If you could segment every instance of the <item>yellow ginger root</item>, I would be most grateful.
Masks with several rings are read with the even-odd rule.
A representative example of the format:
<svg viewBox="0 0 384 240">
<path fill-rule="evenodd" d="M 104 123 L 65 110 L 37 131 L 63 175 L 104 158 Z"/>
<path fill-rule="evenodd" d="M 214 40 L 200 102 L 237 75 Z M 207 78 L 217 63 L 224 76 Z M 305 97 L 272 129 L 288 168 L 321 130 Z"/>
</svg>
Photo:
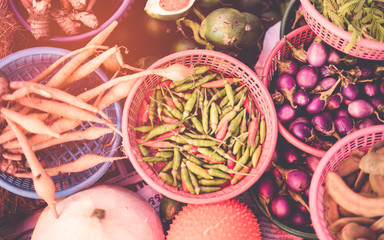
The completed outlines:
<svg viewBox="0 0 384 240">
<path fill-rule="evenodd" d="M 51 6 L 50 1 L 46 0 L 44 0 L 38 1 L 34 0 L 31 7 L 27 10 L 29 11 L 29 15 L 28 22 L 30 23 L 32 36 L 33 35 L 34 36 L 36 40 L 45 39 L 49 39 L 51 35 L 50 26 L 51 15 L 50 14 Z"/>
<path fill-rule="evenodd" d="M 80 33 L 80 28 L 82 25 L 81 23 L 76 21 L 72 20 L 64 10 L 54 8 L 51 11 L 52 18 L 56 21 L 60 28 L 68 35 L 75 35 Z"/>
<path fill-rule="evenodd" d="M 97 28 L 99 25 L 97 17 L 93 14 L 88 12 L 72 12 L 69 14 L 69 18 L 72 20 L 79 21 L 83 23 L 84 25 L 93 29 Z"/>
</svg>

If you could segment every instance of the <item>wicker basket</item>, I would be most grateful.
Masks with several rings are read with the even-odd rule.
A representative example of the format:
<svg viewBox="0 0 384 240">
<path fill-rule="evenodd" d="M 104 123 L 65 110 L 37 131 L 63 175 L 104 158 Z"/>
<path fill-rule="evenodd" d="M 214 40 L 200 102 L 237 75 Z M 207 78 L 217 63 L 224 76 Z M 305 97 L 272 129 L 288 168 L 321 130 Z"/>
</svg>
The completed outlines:
<svg viewBox="0 0 384 240">
<path fill-rule="evenodd" d="M 310 188 L 309 204 L 311 215 L 311 219 L 316 233 L 319 238 L 323 240 L 329 239 L 333 239 L 328 230 L 325 221 L 323 199 L 325 188 L 324 184 L 327 173 L 336 169 L 339 163 L 340 163 L 347 157 L 348 157 L 353 149 L 366 149 L 380 141 L 384 141 L 384 125 L 378 125 L 356 131 L 343 138 L 330 148 L 321 160 L 312 178 Z"/>
<path fill-rule="evenodd" d="M 344 52 L 345 48 L 352 39 L 352 34 L 338 27 L 325 18 L 322 14 L 319 13 L 311 3 L 310 0 L 300 0 L 304 11 L 304 17 L 307 23 L 315 33 L 317 35 L 325 42 L 329 45 L 342 52 Z M 375 60 L 384 60 L 384 43 L 363 38 L 356 42 L 355 45 L 347 54 L 357 57 L 366 59 Z"/>
<path fill-rule="evenodd" d="M 270 163 L 275 147 L 278 133 L 276 112 L 270 95 L 265 87 L 255 73 L 248 67 L 240 61 L 220 52 L 205 50 L 188 50 L 172 54 L 157 61 L 150 68 L 152 69 L 165 67 L 177 63 L 183 64 L 187 66 L 200 65 L 211 65 L 211 70 L 223 73 L 226 76 L 242 78 L 247 85 L 250 93 L 256 105 L 265 117 L 267 130 L 266 139 L 263 145 L 262 152 L 257 166 L 251 169 L 250 173 L 258 176 L 246 176 L 236 184 L 227 186 L 217 192 L 194 195 L 175 188 L 164 183 L 147 163 L 138 161 L 142 156 L 138 148 L 135 130 L 137 115 L 143 99 L 148 95 L 152 88 L 160 82 L 161 77 L 152 75 L 141 79 L 136 82 L 125 103 L 123 111 L 123 143 L 127 154 L 132 164 L 144 180 L 157 191 L 170 198 L 181 202 L 199 204 L 209 203 L 222 201 L 230 199 L 242 193 L 252 186 L 259 178 Z"/>
<path fill-rule="evenodd" d="M 126 17 L 134 2 L 134 0 L 113 0 L 108 2 L 107 6 L 99 7 L 98 14 L 101 17 L 99 21 L 100 25 L 95 29 L 90 29 L 89 31 L 76 35 L 71 36 L 59 35 L 52 36 L 48 41 L 57 42 L 75 42 L 84 40 L 88 40 L 96 35 L 103 30 L 108 26 L 114 21 L 120 21 Z M 14 13 L 16 18 L 21 24 L 23 26 L 30 31 L 30 25 L 27 20 L 28 18 L 28 13 L 19 0 L 8 0 L 10 8 Z M 96 3 L 95 8 L 96 8 L 98 3 Z"/>
<path fill-rule="evenodd" d="M 4 76 L 11 81 L 21 81 L 31 79 L 42 71 L 59 58 L 70 51 L 58 48 L 46 47 L 37 47 L 19 51 L 8 56 L 0 60 L 0 75 Z M 35 152 L 37 156 L 44 167 L 50 167 L 57 166 L 63 163 L 71 162 L 88 153 L 110 156 L 116 155 L 116 150 L 121 142 L 121 137 L 109 134 L 95 140 L 89 141 L 77 141 L 58 145 Z M 106 171 L 109 167 L 111 163 L 103 163 L 82 172 L 67 174 L 61 174 L 52 178 L 55 184 L 56 189 L 55 198 L 65 197 L 88 187 L 97 181 Z M 16 178 L 8 174 L 0 173 L 0 186 L 9 191 L 24 197 L 40 199 L 34 189 L 33 182 L 30 178 Z M 81 90 L 99 85 L 100 83 L 110 80 L 99 68 L 86 78 L 81 80 L 72 87 L 71 92 L 77 95 Z M 104 110 L 119 130 L 121 127 L 121 108 L 119 104 L 115 103 Z M 76 130 L 84 129 L 95 124 L 87 122 L 80 125 Z"/>
</svg>

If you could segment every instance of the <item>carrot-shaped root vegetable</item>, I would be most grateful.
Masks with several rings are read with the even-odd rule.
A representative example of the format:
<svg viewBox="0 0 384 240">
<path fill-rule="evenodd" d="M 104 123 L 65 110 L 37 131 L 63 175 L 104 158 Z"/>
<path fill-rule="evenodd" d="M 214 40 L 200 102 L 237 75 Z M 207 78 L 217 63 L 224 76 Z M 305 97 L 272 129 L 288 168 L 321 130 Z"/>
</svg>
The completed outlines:
<svg viewBox="0 0 384 240">
<path fill-rule="evenodd" d="M 86 46 L 84 47 L 70 52 L 61 57 L 49 66 L 43 71 L 33 78 L 34 79 L 28 80 L 31 82 L 40 82 L 46 78 L 59 66 L 64 62 L 75 55 L 88 50 L 94 51 L 91 49 L 101 49 L 105 50 L 109 48 L 105 46 L 96 46 L 92 45 L 90 46 Z"/>
<path fill-rule="evenodd" d="M 68 86 L 81 79 L 87 76 L 101 66 L 103 62 L 118 51 L 118 48 L 119 47 L 115 46 L 105 51 L 96 57 L 87 62 L 80 66 L 63 82 L 62 83 L 63 85 Z"/>
<path fill-rule="evenodd" d="M 173 81 L 180 81 L 184 79 L 189 76 L 192 76 L 194 73 L 193 68 L 188 67 L 181 64 L 173 64 L 165 68 L 147 70 L 129 75 L 122 76 L 111 80 L 100 85 L 81 94 L 77 96 L 80 97 L 83 101 L 88 101 L 109 89 L 110 88 L 120 83 L 130 81 L 142 77 L 149 75 L 157 75 L 168 78 Z"/>
<path fill-rule="evenodd" d="M 32 133 L 45 134 L 56 138 L 60 137 L 60 134 L 50 129 L 44 122 L 37 118 L 26 115 L 21 114 L 12 110 L 5 108 L 1 108 L 0 112 L 4 117 L 9 119 L 20 125 L 22 127 L 28 131 Z"/>
<path fill-rule="evenodd" d="M 87 110 L 93 113 L 98 113 L 104 118 L 108 120 L 109 119 L 107 115 L 96 107 L 85 102 L 69 93 L 59 89 L 50 87 L 43 84 L 29 82 L 23 81 L 14 81 L 10 83 L 10 87 L 17 90 L 12 93 L 13 94 L 4 95 L 2 99 L 9 100 L 15 100 L 19 98 L 23 97 L 31 93 L 35 93 L 47 98 L 50 98 L 64 102 L 82 109 Z"/>
<path fill-rule="evenodd" d="M 22 97 L 24 98 L 17 99 L 17 103 L 32 108 L 42 111 L 72 119 L 77 120 L 94 122 L 107 125 L 117 132 L 118 134 L 122 135 L 120 131 L 109 122 L 96 116 L 93 114 L 87 111 L 68 104 L 50 100 L 33 97 Z"/>
<path fill-rule="evenodd" d="M 49 176 L 40 163 L 32 149 L 31 145 L 29 144 L 28 140 L 21 130 L 18 125 L 11 120 L 6 118 L 7 121 L 16 135 L 18 140 L 19 140 L 25 156 L 30 167 L 32 174 L 32 178 L 36 192 L 48 205 L 53 211 L 56 218 L 58 218 L 58 214 L 56 209 L 55 194 L 55 186 L 53 181 L 51 177 Z"/>
<path fill-rule="evenodd" d="M 93 140 L 110 133 L 113 133 L 113 129 L 109 128 L 93 126 L 84 130 L 72 131 L 61 134 L 60 138 L 51 138 L 48 140 L 38 144 L 34 145 L 31 144 L 34 151 L 36 151 L 56 145 L 68 142 L 86 140 Z M 20 145 L 16 142 L 11 141 L 13 142 L 4 143 L 3 146 L 6 149 L 11 149 L 14 153 L 14 149 L 20 148 Z"/>
<path fill-rule="evenodd" d="M 91 48 L 83 51 L 78 54 L 74 57 L 68 62 L 54 75 L 52 77 L 47 83 L 48 86 L 55 87 L 62 85 L 71 74 L 89 57 L 95 52 L 96 48 Z M 118 24 L 118 22 L 114 21 L 106 28 L 94 37 L 86 46 L 101 45 L 108 37 Z"/>
<path fill-rule="evenodd" d="M 132 81 L 128 81 L 130 82 L 123 82 L 111 88 L 101 99 L 97 106 L 99 110 L 100 109 L 104 109 L 109 106 L 115 102 L 124 98 L 127 97 L 131 90 L 133 85 L 136 82 Z"/>
<path fill-rule="evenodd" d="M 113 162 L 113 161 L 126 159 L 127 158 L 122 156 L 120 157 L 107 157 L 94 154 L 85 154 L 76 160 L 71 162 L 66 163 L 58 166 L 57 167 L 47 168 L 45 170 L 49 176 L 56 176 L 65 173 L 69 173 L 80 172 L 91 168 L 96 166 L 101 163 L 108 162 Z M 13 175 L 16 177 L 20 177 L 29 178 L 31 177 L 31 173 L 18 173 Z"/>
</svg>

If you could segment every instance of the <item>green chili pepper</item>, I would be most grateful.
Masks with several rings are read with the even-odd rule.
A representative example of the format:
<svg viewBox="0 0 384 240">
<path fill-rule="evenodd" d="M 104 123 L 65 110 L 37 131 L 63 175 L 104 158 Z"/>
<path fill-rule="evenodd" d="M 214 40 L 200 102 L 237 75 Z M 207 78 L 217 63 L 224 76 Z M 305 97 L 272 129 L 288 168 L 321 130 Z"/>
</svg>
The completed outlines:
<svg viewBox="0 0 384 240">
<path fill-rule="evenodd" d="M 211 148 L 213 149 L 214 153 L 218 153 L 219 155 L 225 158 L 229 158 L 230 156 L 227 151 L 226 151 L 218 146 L 212 146 Z"/>
<path fill-rule="evenodd" d="M 206 88 L 203 88 L 201 92 L 200 90 L 198 97 L 199 101 L 198 100 L 199 104 L 199 107 L 202 113 L 204 109 L 204 97 L 206 94 Z"/>
<path fill-rule="evenodd" d="M 201 140 L 205 139 L 209 139 L 207 137 L 207 135 L 202 135 L 190 133 L 187 132 L 185 133 L 184 134 L 193 139 L 203 139 Z"/>
<path fill-rule="evenodd" d="M 244 94 L 242 98 L 233 109 L 222 117 L 219 122 L 217 128 L 220 129 L 226 120 L 231 121 L 236 116 L 239 111 L 243 109 L 243 104 L 245 100 L 245 97 Z"/>
<path fill-rule="evenodd" d="M 207 173 L 208 171 L 208 175 L 209 174 L 214 177 L 217 177 L 223 179 L 230 179 L 232 178 L 228 173 L 221 171 L 217 169 L 208 169 Z"/>
<path fill-rule="evenodd" d="M 165 107 L 162 107 L 162 111 L 160 112 L 163 112 L 165 116 L 169 117 L 174 118 L 174 117 L 170 111 Z"/>
<path fill-rule="evenodd" d="M 224 184 L 228 182 L 230 180 L 226 179 L 217 178 L 213 179 L 199 179 L 198 181 L 199 185 L 204 186 L 219 186 Z"/>
<path fill-rule="evenodd" d="M 204 131 L 202 123 L 200 121 L 196 116 L 192 116 L 191 119 L 192 122 L 196 130 L 201 133 L 204 133 Z"/>
<path fill-rule="evenodd" d="M 262 115 L 260 121 L 259 134 L 260 132 L 260 144 L 263 144 L 265 140 L 266 134 L 266 124 L 265 120 L 264 115 Z"/>
<path fill-rule="evenodd" d="M 200 187 L 198 183 L 198 181 L 195 175 L 189 171 L 189 175 L 191 180 L 191 182 L 194 188 L 196 194 L 198 195 L 200 192 Z"/>
<path fill-rule="evenodd" d="M 188 139 L 184 136 L 176 135 L 178 136 L 172 136 L 167 139 L 171 139 L 169 140 L 173 141 L 179 144 L 188 144 L 188 141 L 185 139 Z"/>
<path fill-rule="evenodd" d="M 147 141 L 159 135 L 169 132 L 173 130 L 181 124 L 181 122 L 177 122 L 179 123 L 171 124 L 165 124 L 157 126 L 156 126 L 149 132 L 144 136 L 143 135 L 143 139 Z"/>
<path fill-rule="evenodd" d="M 210 121 L 211 133 L 215 133 L 219 120 L 218 107 L 215 102 L 213 102 L 210 109 Z"/>
<path fill-rule="evenodd" d="M 160 172 L 158 176 L 163 182 L 169 185 L 173 186 L 173 179 L 171 175 L 165 172 Z"/>
<path fill-rule="evenodd" d="M 223 108 L 219 117 L 219 121 L 220 120 L 227 114 L 233 110 L 234 108 L 235 107 L 229 105 Z M 220 108 L 219 106 L 218 108 Z"/>
<path fill-rule="evenodd" d="M 174 88 L 174 91 L 177 92 L 181 92 L 189 90 L 193 88 L 196 88 L 209 81 L 215 78 L 218 75 L 215 73 L 207 75 L 206 75 L 202 78 L 201 78 L 195 82 L 191 82 L 185 83 L 181 85 Z"/>
<path fill-rule="evenodd" d="M 189 154 L 184 154 L 187 160 L 188 160 L 192 162 L 197 165 L 201 166 L 202 164 L 202 162 L 197 158 L 193 155 Z"/>
<path fill-rule="evenodd" d="M 184 106 L 183 119 L 184 119 L 189 116 L 190 113 L 193 109 L 197 100 L 197 98 L 198 90 L 196 89 L 192 94 L 191 98 L 187 100 L 185 107 Z"/>
<path fill-rule="evenodd" d="M 155 157 L 166 158 L 172 158 L 174 154 L 172 153 L 174 152 L 164 151 L 160 151 L 158 152 L 154 155 Z"/>
<path fill-rule="evenodd" d="M 240 132 L 241 134 L 247 132 L 248 130 L 247 123 L 248 125 L 247 116 L 247 111 L 244 111 L 243 117 L 240 127 Z"/>
<path fill-rule="evenodd" d="M 210 71 L 211 66 L 207 65 L 203 65 L 205 66 L 195 66 L 193 70 L 194 70 L 194 74 L 196 75 L 200 75 L 206 73 L 209 69 Z"/>
<path fill-rule="evenodd" d="M 173 164 L 173 160 L 171 160 L 167 162 L 165 166 L 164 164 L 164 166 L 160 171 L 160 172 L 164 172 L 165 173 L 172 169 Z"/>
<path fill-rule="evenodd" d="M 167 88 L 174 103 L 177 109 L 182 112 L 184 111 L 184 106 L 180 100 L 172 94 L 172 93 L 169 88 Z"/>
<path fill-rule="evenodd" d="M 150 154 L 147 148 L 143 145 L 139 144 L 138 147 L 141 153 L 144 157 L 150 156 Z"/>
<path fill-rule="evenodd" d="M 174 181 L 174 186 L 178 185 L 177 184 L 176 178 L 178 169 L 179 169 L 181 161 L 181 156 L 179 151 L 178 148 L 175 147 L 173 153 L 173 162 L 171 174 L 172 174 Z"/>
<path fill-rule="evenodd" d="M 229 123 L 228 129 L 223 141 L 225 141 L 230 137 L 231 137 L 236 130 L 239 126 L 241 122 L 243 115 L 243 111 L 247 111 L 244 109 Z"/>
<path fill-rule="evenodd" d="M 161 104 L 163 97 L 162 92 L 160 91 L 156 91 L 156 97 L 155 95 L 156 101 L 156 105 L 158 118 L 161 120 L 162 120 L 162 112 L 163 108 L 162 108 Z"/>
<path fill-rule="evenodd" d="M 153 126 L 155 111 L 156 107 L 156 103 L 155 99 L 156 95 L 156 88 L 152 93 L 151 98 L 150 96 L 150 101 L 148 109 L 149 118 L 151 125 L 152 126 Z"/>
<path fill-rule="evenodd" d="M 206 172 L 203 168 L 196 164 L 188 160 L 187 162 L 186 160 L 186 165 L 189 171 L 190 171 L 194 174 L 203 178 L 208 179 L 213 179 L 213 177 Z"/>
<path fill-rule="evenodd" d="M 174 108 L 165 104 L 162 103 L 163 106 L 171 113 L 172 117 L 177 118 L 175 119 L 182 120 L 183 118 L 183 113 L 181 112 L 176 108 Z"/>
<path fill-rule="evenodd" d="M 190 178 L 189 172 L 187 168 L 185 163 L 183 161 L 181 164 L 181 178 L 182 182 L 187 189 L 191 194 L 195 194 L 195 191 Z"/>
<path fill-rule="evenodd" d="M 242 165 L 244 165 L 248 162 L 250 155 L 250 149 L 251 148 L 247 147 L 244 153 L 235 165 L 236 166 L 232 169 L 237 172 L 242 169 Z"/>
<path fill-rule="evenodd" d="M 185 99 L 183 100 L 188 100 L 191 96 L 192 94 L 190 93 L 178 92 L 174 92 L 172 93 L 179 97 Z"/>
<path fill-rule="evenodd" d="M 252 158 L 252 166 L 255 167 L 256 167 L 257 164 L 259 160 L 261 153 L 261 145 L 258 145 L 255 152 L 253 153 Z"/>
<path fill-rule="evenodd" d="M 209 193 L 219 191 L 223 188 L 219 187 L 213 186 L 200 186 L 200 189 L 201 193 Z"/>
<path fill-rule="evenodd" d="M 226 160 L 225 158 L 216 153 L 212 150 L 208 148 L 200 147 L 199 146 L 198 151 L 203 154 L 219 161 L 225 162 Z"/>
<path fill-rule="evenodd" d="M 209 128 L 209 117 L 210 105 L 208 103 L 208 99 L 206 93 L 205 95 L 204 101 L 203 106 L 204 104 L 203 110 L 201 115 L 203 128 L 204 132 L 204 133 L 208 134 Z"/>
<path fill-rule="evenodd" d="M 213 102 L 221 98 L 224 98 L 226 94 L 226 93 L 225 89 L 223 89 L 219 91 L 212 96 L 208 105 L 209 105 Z"/>
<path fill-rule="evenodd" d="M 243 147 L 244 143 L 244 142 L 247 138 L 249 134 L 249 132 L 244 132 L 246 133 L 242 133 L 239 137 L 238 136 L 232 149 L 234 155 L 236 155 L 240 150 L 242 145 Z"/>
<path fill-rule="evenodd" d="M 230 105 L 233 106 L 235 105 L 235 94 L 233 90 L 231 85 L 229 84 L 227 80 L 224 81 L 224 85 L 226 92 L 226 94 L 228 98 Z"/>
<path fill-rule="evenodd" d="M 149 157 L 143 157 L 139 160 L 141 161 L 146 162 L 163 162 L 168 161 L 168 159 L 161 157 L 147 156 Z"/>
<path fill-rule="evenodd" d="M 134 130 L 139 132 L 146 133 L 150 131 L 153 127 L 149 125 L 144 125 L 136 127 L 135 126 Z"/>
<path fill-rule="evenodd" d="M 235 95 L 235 104 L 237 104 L 243 97 L 243 96 L 245 97 L 248 90 L 248 88 L 243 88 L 242 90 Z"/>
</svg>

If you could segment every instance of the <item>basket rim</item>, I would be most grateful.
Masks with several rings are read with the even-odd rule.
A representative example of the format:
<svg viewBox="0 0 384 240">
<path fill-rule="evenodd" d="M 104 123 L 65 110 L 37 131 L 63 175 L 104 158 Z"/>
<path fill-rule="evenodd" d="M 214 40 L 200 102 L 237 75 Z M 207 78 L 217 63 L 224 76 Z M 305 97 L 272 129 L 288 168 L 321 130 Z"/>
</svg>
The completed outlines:
<svg viewBox="0 0 384 240">
<path fill-rule="evenodd" d="M 53 36 L 47 41 L 58 42 L 75 42 L 85 40 L 90 38 L 96 35 L 111 24 L 112 22 L 116 21 L 120 21 L 120 16 L 123 16 L 124 12 L 133 4 L 135 0 L 123 0 L 121 5 L 110 18 L 105 21 L 105 22 L 95 29 L 93 29 L 84 33 L 79 34 L 71 36 Z M 30 25 L 21 15 L 18 10 L 14 2 L 14 0 L 8 0 L 11 9 L 14 14 L 14 15 L 19 22 L 21 24 L 29 31 L 31 30 Z"/>
<path fill-rule="evenodd" d="M 269 87 L 268 76 L 271 69 L 273 60 L 278 51 L 286 44 L 286 39 L 290 40 L 300 33 L 305 32 L 311 30 L 309 26 L 306 25 L 301 27 L 294 30 L 286 35 L 286 37 L 281 39 L 272 50 L 266 60 L 262 73 L 263 78 L 262 79 L 264 85 Z M 314 148 L 303 142 L 299 140 L 295 137 L 283 126 L 278 119 L 278 125 L 280 134 L 290 143 L 301 150 L 317 157 L 323 157 L 326 151 Z"/>
<path fill-rule="evenodd" d="M 327 28 L 331 33 L 338 36 L 343 39 L 348 40 L 346 41 L 350 42 L 352 38 L 352 34 L 348 32 L 343 29 L 338 27 L 327 19 L 315 9 L 315 7 L 311 4 L 310 0 L 300 0 L 301 3 L 304 10 L 308 12 L 312 17 L 318 21 L 320 25 Z M 382 42 L 371 40 L 365 38 L 361 38 L 360 40 L 355 43 L 357 43 L 362 46 L 366 48 L 377 50 L 384 50 L 384 42 Z M 312 31 L 316 32 L 313 28 Z"/>
<path fill-rule="evenodd" d="M 290 1 L 286 9 L 282 19 L 281 21 L 280 32 L 280 39 L 284 38 L 287 26 L 289 23 L 289 17 L 290 17 L 292 13 L 293 15 L 292 11 L 294 11 L 296 6 L 299 2 L 299 0 L 290 0 Z"/>
<path fill-rule="evenodd" d="M 33 48 L 23 49 L 9 55 L 0 60 L 0 69 L 12 62 L 18 59 L 29 56 L 39 54 L 52 54 L 62 56 L 70 52 L 69 50 L 61 48 L 53 47 L 31 47 Z M 81 190 L 89 187 L 102 177 L 111 165 L 111 162 L 104 162 L 98 170 L 92 175 L 76 185 L 66 189 L 55 192 L 55 198 L 60 198 L 68 196 L 77 192 Z M 5 189 L 18 195 L 29 198 L 37 199 L 41 199 L 35 191 L 25 189 L 21 189 L 0 178 L 0 185 Z M 120 104 L 116 103 L 114 104 L 118 120 L 116 123 L 116 126 L 119 130 L 121 127 L 121 108 Z M 109 81 L 107 75 L 99 68 L 94 71 L 103 81 Z M 117 148 L 121 142 L 121 138 L 118 134 L 113 143 L 113 149 Z M 112 156 L 114 152 L 110 152 L 108 156 Z M 1 75 L 1 69 L 0 72 Z"/>
<path fill-rule="evenodd" d="M 309 206 L 311 214 L 310 214 L 314 229 L 316 233 L 319 237 L 319 239 L 326 239 L 329 233 L 328 229 L 322 227 L 319 220 L 320 218 L 319 210 L 317 204 L 318 198 L 317 198 L 319 190 L 324 187 L 322 183 L 320 183 L 320 179 L 325 170 L 327 165 L 336 152 L 339 151 L 342 146 L 349 143 L 354 140 L 363 136 L 379 132 L 384 132 L 384 124 L 372 126 L 362 129 L 360 129 L 344 137 L 335 143 L 326 153 L 322 158 L 319 163 L 312 177 L 310 186 L 309 199 Z"/>
<path fill-rule="evenodd" d="M 194 195 L 194 197 L 183 196 L 168 190 L 162 187 L 148 176 L 137 161 L 127 137 L 125 137 L 128 126 L 128 121 L 123 120 L 128 118 L 128 111 L 137 90 L 147 77 L 143 77 L 138 79 L 132 87 L 132 89 L 127 98 L 124 105 L 122 121 L 123 141 L 126 153 L 128 157 L 135 169 L 144 180 L 153 188 L 160 193 L 172 199 L 186 203 L 199 204 L 207 204 L 227 200 L 237 196 L 249 189 L 261 176 L 255 177 L 246 176 L 242 181 L 249 178 L 250 180 L 230 193 L 218 196 L 218 192 L 208 193 L 204 193 L 204 197 L 198 197 L 198 195 Z M 257 74 L 242 62 L 224 53 L 212 50 L 192 49 L 173 53 L 158 60 L 147 69 L 152 69 L 157 68 L 169 61 L 190 55 L 207 55 L 221 58 L 242 67 L 244 71 L 253 76 L 256 80 L 260 82 L 259 86 L 266 94 L 266 98 L 269 105 L 274 109 L 274 105 L 271 97 L 268 91 Z M 272 122 L 274 126 L 271 126 L 271 144 L 268 148 L 275 149 L 278 137 L 277 116 L 275 110 L 271 111 L 272 117 Z M 270 151 L 266 158 L 267 160 L 260 169 L 263 173 L 272 159 L 273 151 Z"/>
</svg>

